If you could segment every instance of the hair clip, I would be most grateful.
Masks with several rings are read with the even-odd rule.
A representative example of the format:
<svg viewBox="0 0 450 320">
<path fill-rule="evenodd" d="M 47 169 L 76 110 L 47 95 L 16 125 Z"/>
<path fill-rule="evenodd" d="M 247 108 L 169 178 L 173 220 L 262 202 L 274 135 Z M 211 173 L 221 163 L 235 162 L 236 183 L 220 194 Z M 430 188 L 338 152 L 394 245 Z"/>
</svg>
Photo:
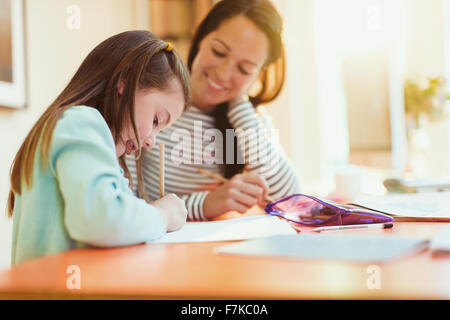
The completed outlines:
<svg viewBox="0 0 450 320">
<path fill-rule="evenodd" d="M 172 52 L 173 48 L 173 44 L 172 46 L 171 42 L 167 42 L 167 46 L 165 50 L 168 52 Z"/>
</svg>

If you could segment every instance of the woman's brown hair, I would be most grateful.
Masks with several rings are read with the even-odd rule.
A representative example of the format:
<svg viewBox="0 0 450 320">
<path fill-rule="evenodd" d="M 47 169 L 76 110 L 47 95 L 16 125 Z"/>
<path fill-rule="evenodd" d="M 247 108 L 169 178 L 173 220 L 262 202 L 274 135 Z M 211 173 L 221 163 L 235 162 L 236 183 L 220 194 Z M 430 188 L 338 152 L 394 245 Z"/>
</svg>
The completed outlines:
<svg viewBox="0 0 450 320">
<path fill-rule="evenodd" d="M 253 96 L 249 98 L 254 107 L 266 103 L 273 101 L 279 94 L 283 87 L 285 79 L 285 58 L 284 49 L 281 36 L 283 22 L 281 17 L 270 1 L 266 0 L 222 0 L 216 4 L 202 21 L 196 31 L 193 38 L 188 56 L 187 64 L 190 71 L 194 60 L 198 52 L 201 41 L 210 33 L 217 29 L 223 22 L 236 16 L 244 16 L 253 22 L 267 37 L 270 44 L 268 58 L 259 76 L 259 91 Z M 216 127 L 226 136 L 226 129 L 232 129 L 231 125 L 227 116 L 227 101 L 218 105 L 213 113 Z M 226 178 L 230 178 L 243 170 L 244 166 L 236 161 L 232 164 L 226 164 L 226 144 L 224 143 L 223 148 L 224 170 Z M 236 155 L 238 150 L 235 150 L 233 154 Z"/>
<path fill-rule="evenodd" d="M 131 123 L 137 140 L 139 150 L 141 146 L 140 136 L 135 120 L 135 92 L 139 89 L 149 89 L 153 88 L 163 90 L 168 88 L 172 79 L 178 79 L 183 89 L 185 101 L 185 110 L 190 103 L 190 96 L 189 75 L 181 59 L 175 51 L 168 48 L 168 44 L 149 31 L 127 31 L 108 38 L 91 51 L 82 63 L 69 83 L 38 120 L 26 137 L 12 163 L 10 180 L 11 184 L 7 205 L 7 213 L 10 218 L 13 213 L 16 194 L 21 194 L 24 181 L 29 189 L 33 183 L 33 174 L 36 151 L 39 144 L 43 170 L 46 166 L 53 132 L 58 120 L 66 110 L 72 106 L 79 105 L 89 106 L 98 110 L 110 128 L 115 144 L 122 143 L 122 133 L 127 123 Z M 120 156 L 119 162 L 132 186 L 131 178 L 123 156 Z M 138 192 L 141 197 L 147 199 L 141 179 L 138 178 Z M 119 82 L 124 90 L 119 94 Z M 138 151 L 136 158 L 141 157 Z"/>
</svg>

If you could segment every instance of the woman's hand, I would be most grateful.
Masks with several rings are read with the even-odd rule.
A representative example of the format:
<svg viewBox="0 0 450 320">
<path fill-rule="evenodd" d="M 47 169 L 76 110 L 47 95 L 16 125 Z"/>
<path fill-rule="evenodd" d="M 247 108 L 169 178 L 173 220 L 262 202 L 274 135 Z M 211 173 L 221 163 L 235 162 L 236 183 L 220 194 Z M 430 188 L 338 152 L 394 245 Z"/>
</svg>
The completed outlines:
<svg viewBox="0 0 450 320">
<path fill-rule="evenodd" d="M 247 94 L 243 94 L 235 97 L 229 101 L 229 106 L 232 107 L 233 107 L 238 104 L 245 101 L 249 101 L 249 96 Z"/>
<path fill-rule="evenodd" d="M 168 194 L 162 198 L 157 200 L 152 203 L 159 211 L 166 226 L 166 231 L 169 232 L 177 230 L 183 227 L 186 222 L 187 216 L 187 210 L 184 201 L 174 194 Z"/>
<path fill-rule="evenodd" d="M 250 208 L 256 204 L 263 204 L 264 198 L 267 194 L 268 190 L 268 185 L 264 178 L 254 173 L 241 173 L 243 174 L 238 174 L 209 193 L 205 198 L 203 206 L 203 213 L 205 217 L 211 219 L 229 211 L 236 211 L 240 213 L 245 213 Z"/>
</svg>

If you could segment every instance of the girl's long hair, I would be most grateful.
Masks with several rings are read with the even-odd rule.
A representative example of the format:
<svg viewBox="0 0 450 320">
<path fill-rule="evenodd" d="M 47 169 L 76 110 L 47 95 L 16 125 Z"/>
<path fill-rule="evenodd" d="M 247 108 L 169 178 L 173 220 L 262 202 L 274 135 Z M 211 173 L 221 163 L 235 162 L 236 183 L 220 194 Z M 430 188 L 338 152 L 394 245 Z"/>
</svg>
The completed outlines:
<svg viewBox="0 0 450 320">
<path fill-rule="evenodd" d="M 216 4 L 202 21 L 196 31 L 192 40 L 187 62 L 188 68 L 191 71 L 194 60 L 198 52 L 201 41 L 210 33 L 217 29 L 223 21 L 230 19 L 236 16 L 244 16 L 253 22 L 268 38 L 270 45 L 269 54 L 264 67 L 259 76 L 259 91 L 254 95 L 249 98 L 254 107 L 266 103 L 273 101 L 279 94 L 283 87 L 285 79 L 285 55 L 282 40 L 282 26 L 283 22 L 281 17 L 270 1 L 266 0 L 222 0 Z M 217 106 L 213 114 L 216 126 L 222 133 L 225 138 L 227 129 L 232 129 L 231 125 L 227 116 L 227 101 Z M 223 158 L 225 177 L 230 178 L 243 170 L 244 166 L 238 163 L 226 164 L 226 145 L 224 142 L 223 147 Z M 235 150 L 233 154 L 236 155 L 238 150 Z"/>
<path fill-rule="evenodd" d="M 43 169 L 47 166 L 49 150 L 53 132 L 58 120 L 66 110 L 72 106 L 79 105 L 89 106 L 98 110 L 110 128 L 115 144 L 122 143 L 122 133 L 127 123 L 131 123 L 137 140 L 139 151 L 141 146 L 140 136 L 135 120 L 135 92 L 139 89 L 167 89 L 172 79 L 178 79 L 183 89 L 185 101 L 185 109 L 190 103 L 190 97 L 189 74 L 177 53 L 173 50 L 168 50 L 168 44 L 149 31 L 127 31 L 111 37 L 99 44 L 84 60 L 66 87 L 40 117 L 26 137 L 15 157 L 11 167 L 10 179 L 11 185 L 7 205 L 8 216 L 12 217 L 16 194 L 20 195 L 24 187 L 23 181 L 29 189 L 33 183 L 33 174 L 36 152 L 39 144 L 40 157 Z M 122 155 L 118 160 L 131 184 L 131 176 Z M 142 179 L 138 177 L 138 194 L 146 200 Z M 118 90 L 119 84 L 123 87 L 123 91 L 120 95 Z M 137 170 L 140 174 L 142 169 L 139 165 Z M 139 158 L 140 154 L 138 151 L 135 157 Z"/>
</svg>

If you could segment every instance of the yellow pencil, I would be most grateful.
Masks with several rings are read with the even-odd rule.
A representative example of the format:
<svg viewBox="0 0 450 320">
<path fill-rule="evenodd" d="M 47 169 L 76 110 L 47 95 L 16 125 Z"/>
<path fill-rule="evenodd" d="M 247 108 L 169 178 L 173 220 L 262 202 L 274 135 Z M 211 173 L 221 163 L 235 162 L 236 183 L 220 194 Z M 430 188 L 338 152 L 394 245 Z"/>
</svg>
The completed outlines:
<svg viewBox="0 0 450 320">
<path fill-rule="evenodd" d="M 164 191 L 165 169 L 165 152 L 164 143 L 160 143 L 160 196 L 161 198 L 164 197 L 165 189 Z"/>
<path fill-rule="evenodd" d="M 226 182 L 229 180 L 225 178 L 224 177 L 219 175 L 203 169 L 199 168 L 198 167 L 198 172 L 210 177 L 218 180 L 222 182 Z"/>
<path fill-rule="evenodd" d="M 229 180 L 225 178 L 224 177 L 206 170 L 199 168 L 198 167 L 198 172 L 205 175 L 218 180 L 222 182 L 226 182 Z M 265 196 L 264 199 L 264 201 L 268 202 L 272 202 L 275 201 L 271 198 L 267 196 Z"/>
</svg>

